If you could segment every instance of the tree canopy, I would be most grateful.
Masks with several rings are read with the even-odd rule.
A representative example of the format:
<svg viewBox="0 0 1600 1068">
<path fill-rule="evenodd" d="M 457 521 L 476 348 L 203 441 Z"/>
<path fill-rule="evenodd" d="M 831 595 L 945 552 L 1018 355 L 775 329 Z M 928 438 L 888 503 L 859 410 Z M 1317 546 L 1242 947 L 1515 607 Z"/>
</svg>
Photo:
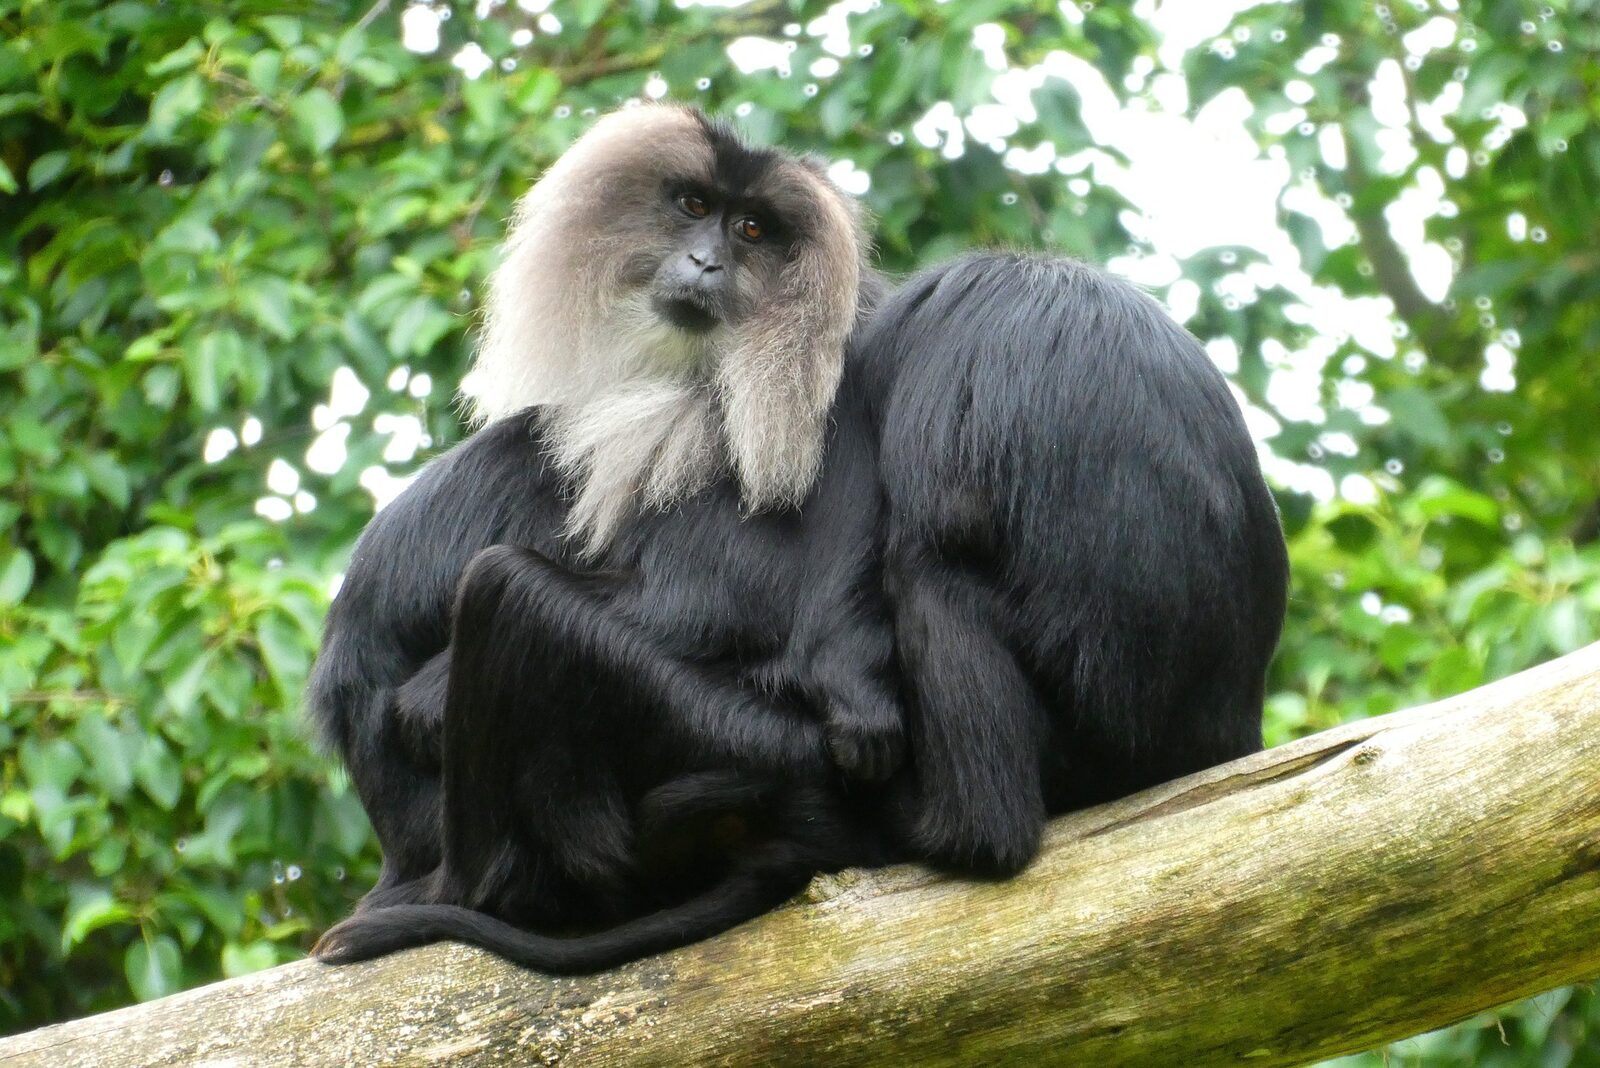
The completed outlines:
<svg viewBox="0 0 1600 1068">
<path fill-rule="evenodd" d="M 756 0 L 732 7 L 635 0 L 189 2 L 0 0 L 0 522 L 11 534 L 0 546 L 0 1031 L 15 1031 L 292 959 L 372 881 L 376 849 L 352 790 L 310 742 L 297 707 L 323 612 L 357 532 L 407 475 L 463 433 L 454 400 L 484 279 L 513 200 L 598 112 L 639 95 L 695 102 L 762 140 L 822 154 L 872 212 L 882 266 L 897 274 L 971 246 L 1041 247 L 1111 265 L 1163 298 L 1227 371 L 1257 435 L 1283 515 L 1294 570 L 1289 621 L 1268 688 L 1272 742 L 1475 686 L 1600 637 L 1599 267 L 1594 208 L 1600 197 L 1600 3 L 1448 0 L 1182 5 L 996 0 Z M 1576 1064 L 1600 1055 L 1600 998 L 1572 989 L 1397 1049 L 1428 1064 Z M 1225 164 L 1264 183 L 1258 212 L 1218 216 L 1195 188 Z"/>
</svg>

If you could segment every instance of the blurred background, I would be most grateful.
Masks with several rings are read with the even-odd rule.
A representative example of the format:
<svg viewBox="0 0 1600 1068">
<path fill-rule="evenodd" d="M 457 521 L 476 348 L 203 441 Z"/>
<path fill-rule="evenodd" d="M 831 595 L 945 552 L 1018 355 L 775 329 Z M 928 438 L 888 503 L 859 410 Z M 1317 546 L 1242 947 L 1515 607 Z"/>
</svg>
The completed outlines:
<svg viewBox="0 0 1600 1068">
<path fill-rule="evenodd" d="M 483 283 L 513 200 L 599 112 L 636 96 L 696 102 L 760 140 L 821 153 L 874 214 L 882 267 L 897 274 L 971 246 L 1043 247 L 1103 264 L 1145 286 L 1197 335 L 1236 388 L 1277 494 L 1295 567 L 1289 617 L 1269 688 L 1269 742 L 1453 694 L 1594 641 L 1600 600 L 1600 3 L 1457 0 L 1136 3 L 880 0 L 675 3 L 671 0 L 298 1 L 0 0 L 0 663 L 0 1034 L 21 1030 L 298 958 L 374 879 L 376 848 L 349 783 L 311 743 L 298 705 L 322 616 L 357 533 L 428 457 L 462 437 L 455 401 Z M 1600 998 L 1575 987 L 1341 1065 L 1600 1065 Z"/>
</svg>

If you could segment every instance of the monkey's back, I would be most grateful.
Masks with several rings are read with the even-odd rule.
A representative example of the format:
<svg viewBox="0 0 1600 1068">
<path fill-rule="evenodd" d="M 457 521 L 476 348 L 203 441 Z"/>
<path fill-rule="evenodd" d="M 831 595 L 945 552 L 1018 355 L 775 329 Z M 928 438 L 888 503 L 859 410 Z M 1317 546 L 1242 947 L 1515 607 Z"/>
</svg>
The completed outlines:
<svg viewBox="0 0 1600 1068">
<path fill-rule="evenodd" d="M 1090 267 L 1070 261 L 993 254 L 969 256 L 918 276 L 881 309 L 863 340 L 882 409 L 881 469 L 889 524 L 885 560 L 892 591 L 911 570 L 936 564 L 995 594 L 992 621 L 1048 716 L 1043 773 L 1046 805 L 1054 812 L 1111 797 L 1259 749 L 1263 678 L 1284 616 L 1287 563 L 1277 516 L 1240 411 L 1201 346 L 1143 293 Z"/>
</svg>

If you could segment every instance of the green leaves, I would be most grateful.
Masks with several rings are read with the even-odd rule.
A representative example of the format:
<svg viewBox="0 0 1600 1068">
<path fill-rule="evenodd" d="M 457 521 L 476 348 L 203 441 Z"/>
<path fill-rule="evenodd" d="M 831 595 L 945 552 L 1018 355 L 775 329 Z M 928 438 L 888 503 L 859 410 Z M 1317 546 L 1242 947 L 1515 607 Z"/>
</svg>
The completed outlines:
<svg viewBox="0 0 1600 1068">
<path fill-rule="evenodd" d="M 338 103 L 329 91 L 321 88 L 313 88 L 299 97 L 292 105 L 292 112 L 301 141 L 315 153 L 325 153 L 339 140 L 344 128 L 344 119 Z"/>
<path fill-rule="evenodd" d="M 293 704 L 305 682 L 310 666 L 309 649 L 314 643 L 318 634 L 314 630 L 309 633 L 285 615 L 275 614 L 265 616 L 256 623 L 255 631 L 264 662 L 284 701 Z"/>
<path fill-rule="evenodd" d="M 1062 50 L 1091 64 L 1121 101 L 1158 108 L 1149 86 L 1168 77 L 1153 30 L 1126 5 L 899 0 L 849 14 L 826 40 L 810 28 L 834 20 L 824 2 L 715 8 L 644 1 L 555 5 L 559 31 L 509 3 L 482 19 L 465 0 L 452 4 L 435 54 L 407 50 L 397 4 L 356 28 L 367 3 L 261 16 L 181 4 L 53 0 L 12 18 L 0 40 L 0 527 L 0 845 L 0 975 L 44 975 L 34 1002 L 0 1001 L 3 1032 L 293 958 L 371 882 L 376 856 L 359 802 L 310 744 L 297 707 L 330 585 L 373 507 L 361 473 L 408 474 L 420 460 L 386 461 L 379 418 L 419 418 L 436 452 L 462 433 L 447 399 L 469 359 L 468 332 L 512 202 L 592 119 L 660 74 L 672 93 L 740 123 L 757 139 L 851 161 L 866 176 L 881 265 L 894 273 L 977 244 L 1046 247 L 1104 262 L 1125 253 L 1139 211 L 1082 156 L 1070 173 L 1018 174 L 964 123 L 974 105 L 992 104 L 995 73 L 972 41 L 975 26 L 1021 68 Z M 1285 363 L 1293 363 L 1325 422 L 1280 418 L 1279 458 L 1336 488 L 1353 475 L 1370 493 L 1324 500 L 1278 485 L 1294 568 L 1290 623 L 1270 682 L 1268 733 L 1274 740 L 1451 693 L 1591 640 L 1600 610 L 1600 549 L 1571 543 L 1600 487 L 1600 422 L 1594 418 L 1593 356 L 1600 346 L 1593 207 L 1600 184 L 1600 41 L 1584 19 L 1554 4 L 1550 18 L 1466 0 L 1460 12 L 1389 3 L 1390 33 L 1372 4 L 1253 5 L 1182 59 L 1193 109 L 1232 89 L 1256 105 L 1245 122 L 1266 161 L 1325 198 L 1322 215 L 1291 213 L 1286 226 L 1309 282 L 1260 281 L 1257 249 L 1206 249 L 1180 266 L 1199 291 L 1191 329 L 1235 342 L 1243 397 L 1276 418 Z M 1085 151 L 1117 170 L 1114 146 L 1094 144 L 1074 84 L 1048 77 L 1006 148 Z M 1450 253 L 1451 305 L 1405 302 L 1412 264 L 1375 243 L 1400 198 L 1444 208 L 1411 225 Z M 347 366 L 373 394 L 360 414 L 338 414 L 349 463 L 330 473 L 304 461 L 328 421 L 332 375 Z M 1459 83 L 1460 106 L 1433 106 L 1434 125 L 1397 130 L 1374 115 L 1369 85 L 1387 61 L 1402 66 L 1409 117 Z M 1312 290 L 1398 311 L 1392 355 L 1321 309 L 1314 330 L 1303 306 Z M 741 73 L 726 53 L 733 36 L 781 48 L 784 68 Z M 1407 64 L 1404 36 L 1435 16 L 1457 22 L 1454 40 Z M 1490 344 L 1505 346 L 1516 388 L 1481 389 Z M 471 41 L 496 65 L 470 81 L 449 60 Z M 1291 80 L 1309 85 L 1308 135 L 1287 122 Z M 1314 131 L 1331 126 L 1358 168 L 1330 166 Z M 265 472 L 280 457 L 301 474 L 296 493 L 273 493 Z M 383 384 L 399 370 L 434 379 L 430 398 Z M 1512 1042 L 1532 1043 L 1537 1013 L 1507 1023 Z M 257 516 L 262 499 L 289 512 L 280 522 Z M 966 154 L 943 156 L 957 128 Z M 1241 278 L 1253 299 L 1228 303 Z"/>
<path fill-rule="evenodd" d="M 0 606 L 9 606 L 19 604 L 27 594 L 32 585 L 35 569 L 33 558 L 25 549 L 13 549 L 5 553 L 0 563 Z"/>
<path fill-rule="evenodd" d="M 288 49 L 300 43 L 302 39 L 302 25 L 299 19 L 287 16 L 263 16 L 257 20 L 258 25 L 263 29 L 271 40 L 281 49 Z"/>
<path fill-rule="evenodd" d="M 183 776 L 182 767 L 175 753 L 163 738 L 155 736 L 147 739 L 133 768 L 135 780 L 145 793 L 160 809 L 171 812 L 181 797 L 183 786 Z"/>
<path fill-rule="evenodd" d="M 192 350 L 185 354 L 184 365 L 185 380 L 189 396 L 202 411 L 215 411 L 220 405 L 224 389 L 240 364 L 242 342 L 237 333 L 230 330 L 220 330 L 200 338 Z"/>
<path fill-rule="evenodd" d="M 150 104 L 146 135 L 150 142 L 159 143 L 171 140 L 184 122 L 200 111 L 205 99 L 204 82 L 198 74 L 189 74 L 165 84 L 155 95 Z"/>
<path fill-rule="evenodd" d="M 1416 489 L 1411 502 L 1420 518 L 1425 522 L 1444 517 L 1457 517 L 1471 520 L 1490 528 L 1499 529 L 1502 509 L 1490 496 L 1474 492 L 1444 477 L 1430 476 L 1422 481 Z"/>
<path fill-rule="evenodd" d="M 181 989 L 183 972 L 181 955 L 177 942 L 168 935 L 156 935 L 129 945 L 124 957 L 124 967 L 128 982 L 135 996 L 142 1001 L 161 997 Z"/>
<path fill-rule="evenodd" d="M 230 944 L 224 947 L 221 960 L 223 973 L 229 979 L 272 967 L 280 962 L 281 955 L 276 943 L 263 940 L 244 945 Z"/>
<path fill-rule="evenodd" d="M 71 154 L 63 149 L 42 154 L 34 160 L 27 172 L 27 183 L 30 190 L 38 193 L 59 178 L 68 168 L 71 162 Z"/>
<path fill-rule="evenodd" d="M 92 887 L 74 887 L 62 927 L 62 951 L 67 952 L 80 943 L 92 932 L 103 927 L 124 923 L 134 918 L 134 912 L 124 904 L 117 902 L 106 889 Z"/>
</svg>

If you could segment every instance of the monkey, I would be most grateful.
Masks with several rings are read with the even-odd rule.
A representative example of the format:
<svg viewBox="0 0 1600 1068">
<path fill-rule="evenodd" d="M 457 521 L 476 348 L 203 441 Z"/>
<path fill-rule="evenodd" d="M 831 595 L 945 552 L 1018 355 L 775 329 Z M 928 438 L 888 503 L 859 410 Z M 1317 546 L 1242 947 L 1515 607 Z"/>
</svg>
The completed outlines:
<svg viewBox="0 0 1600 1068">
<path fill-rule="evenodd" d="M 430 468 L 365 537 L 350 571 L 360 594 L 330 615 L 325 696 L 336 675 L 365 696 L 364 714 L 324 714 L 382 737 L 411 763 L 351 770 L 376 823 L 391 820 L 384 877 L 357 915 L 324 936 L 323 959 L 349 961 L 444 937 L 468 941 L 547 972 L 594 970 L 705 937 L 779 904 L 817 871 L 911 859 L 967 876 L 1009 877 L 1034 857 L 1046 819 L 1260 749 L 1264 677 L 1283 619 L 1288 569 L 1277 513 L 1237 405 L 1199 343 L 1134 287 L 1073 260 L 980 252 L 910 277 L 894 294 L 858 260 L 854 319 L 839 334 L 837 377 L 798 410 L 821 413 L 810 484 L 786 497 L 754 494 L 735 440 L 741 432 L 790 457 L 796 406 L 773 402 L 742 409 L 784 423 L 764 439 L 753 424 L 718 438 L 726 453 L 679 446 L 676 402 L 610 405 L 597 425 L 577 429 L 596 365 L 551 364 L 544 341 L 582 333 L 551 312 L 517 317 L 548 298 L 517 262 L 560 263 L 562 249 L 519 215 L 506 264 L 492 284 L 488 335 L 477 365 L 490 371 L 490 424 Z M 678 334 L 642 355 L 635 339 L 653 329 L 692 329 L 695 310 L 675 309 L 652 289 L 598 331 L 628 368 L 678 366 Z M 440 567 L 419 622 L 426 630 L 381 678 L 339 643 L 389 647 L 394 623 L 372 605 L 418 604 L 402 571 Z M 602 154 L 623 169 L 567 192 L 601 212 L 642 164 L 622 151 L 634 129 Z M 665 194 L 686 218 L 735 201 L 723 187 Z M 659 474 L 644 456 L 707 457 L 709 475 Z M 690 113 L 695 137 L 733 154 L 733 134 Z M 809 207 L 762 221 L 778 232 L 810 225 Z M 696 365 L 722 368 L 735 357 L 725 350 Z M 731 420 L 737 408 L 711 406 L 710 419 Z M 558 308 L 615 309 L 599 299 Z"/>
<path fill-rule="evenodd" d="M 364 531 L 330 612 L 307 696 L 316 720 L 343 760 L 384 849 L 381 878 L 353 917 L 325 934 L 316 951 L 326 960 L 351 959 L 448 933 L 499 932 L 498 950 L 548 971 L 587 970 L 721 930 L 790 897 L 815 871 L 887 857 L 864 812 L 903 751 L 903 723 L 894 695 L 891 631 L 876 592 L 877 491 L 864 403 L 836 404 L 848 339 L 880 293 L 856 209 L 816 161 L 742 143 L 729 128 L 689 109 L 657 105 L 621 110 L 601 120 L 555 163 L 519 204 L 490 292 L 484 333 L 472 368 L 475 434 L 426 468 Z"/>
<path fill-rule="evenodd" d="M 879 481 L 884 493 L 883 579 L 909 731 L 911 853 L 936 866 L 1004 875 L 1021 869 L 1035 855 L 1046 818 L 1119 797 L 1260 750 L 1265 678 L 1286 610 L 1288 562 L 1278 514 L 1239 406 L 1202 346 L 1145 293 L 1085 264 L 1062 258 L 990 253 L 967 256 L 917 275 L 880 306 L 856 342 L 868 359 L 867 387 L 878 410 Z"/>
</svg>

